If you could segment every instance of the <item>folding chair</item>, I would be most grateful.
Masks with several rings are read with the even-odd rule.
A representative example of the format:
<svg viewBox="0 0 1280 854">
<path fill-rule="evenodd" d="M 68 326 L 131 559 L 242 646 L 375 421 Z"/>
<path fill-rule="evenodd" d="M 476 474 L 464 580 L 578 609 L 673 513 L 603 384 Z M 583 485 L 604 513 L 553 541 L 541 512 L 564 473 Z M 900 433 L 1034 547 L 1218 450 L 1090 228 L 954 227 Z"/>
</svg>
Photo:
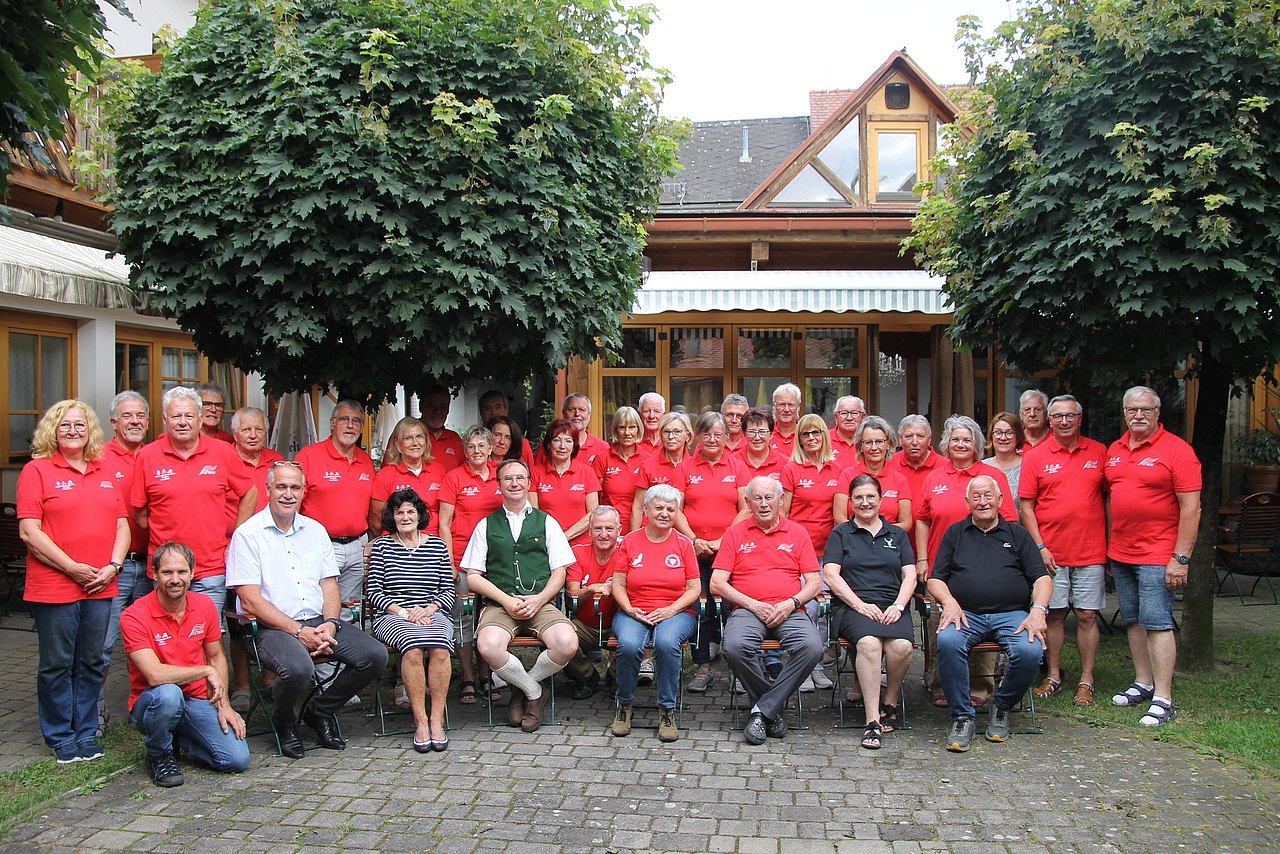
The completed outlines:
<svg viewBox="0 0 1280 854">
<path fill-rule="evenodd" d="M 1029 726 L 1018 728 L 1011 728 L 1011 732 L 1019 734 L 1043 734 L 1044 730 L 1043 725 L 1039 722 L 1032 685 L 1024 693 L 1021 704 L 1010 710 L 1011 714 L 1017 712 L 1029 712 L 1030 718 Z M 989 653 L 995 653 L 995 665 L 990 673 L 976 673 L 972 675 L 989 676 L 996 680 L 998 686 L 1003 675 L 1007 657 L 999 643 L 991 641 L 977 643 L 970 651 L 971 656 L 974 652 Z"/>
<path fill-rule="evenodd" d="M 1272 581 L 1272 576 L 1280 576 L 1280 495 L 1273 493 L 1257 493 L 1244 498 L 1238 523 L 1231 541 L 1218 544 L 1216 557 L 1218 564 L 1227 573 L 1219 581 L 1217 593 L 1221 595 L 1228 580 L 1232 582 L 1241 606 L 1252 605 L 1280 604 L 1280 598 Z M 1272 595 L 1272 602 L 1245 602 L 1243 589 L 1239 580 L 1240 575 L 1256 577 L 1248 595 L 1253 597 L 1258 586 L 1264 579 Z"/>
<path fill-rule="evenodd" d="M 409 734 L 415 732 L 417 726 L 407 729 L 389 730 L 387 720 L 388 716 L 408 717 L 412 720 L 412 711 L 393 706 L 389 710 L 383 698 L 383 686 L 390 688 L 394 695 L 394 685 L 400 669 L 400 653 L 395 648 L 384 644 L 388 654 L 388 664 L 372 683 L 374 709 L 365 716 L 378 718 L 378 729 L 374 735 L 379 737 Z M 361 628 L 373 638 L 372 627 L 373 617 L 367 601 L 368 558 L 366 558 L 366 568 L 363 592 L 365 597 L 358 607 Z M 444 713 L 446 733 L 451 729 L 448 705 L 446 700 Z"/>
<path fill-rule="evenodd" d="M 522 649 L 535 649 L 541 652 L 546 648 L 540 639 L 530 634 L 520 633 L 513 637 L 507 647 L 513 652 Z M 555 680 L 553 676 L 549 681 L 549 694 L 547 703 L 544 708 L 549 710 L 542 723 L 542 727 L 555 725 Z M 463 620 L 469 611 L 478 630 L 478 619 L 484 603 L 477 603 L 475 595 L 463 597 Z M 489 727 L 497 726 L 494 721 L 492 692 L 486 692 L 486 701 Z M 565 597 L 559 596 L 559 604 L 563 607 Z M 512 686 L 507 686 L 510 691 L 520 690 Z"/>
<path fill-rule="evenodd" d="M 9 616 L 10 606 L 16 596 L 20 595 L 25 581 L 26 571 L 27 548 L 20 536 L 16 504 L 6 502 L 0 505 L 0 582 L 6 587 L 3 602 L 0 606 L 0 616 Z"/>
</svg>

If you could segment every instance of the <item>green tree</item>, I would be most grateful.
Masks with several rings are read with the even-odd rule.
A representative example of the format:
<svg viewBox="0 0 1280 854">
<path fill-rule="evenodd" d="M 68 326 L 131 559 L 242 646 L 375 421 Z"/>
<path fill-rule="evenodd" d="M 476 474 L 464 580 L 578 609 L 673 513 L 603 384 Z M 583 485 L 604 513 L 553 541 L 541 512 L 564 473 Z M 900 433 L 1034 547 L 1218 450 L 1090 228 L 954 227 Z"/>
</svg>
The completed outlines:
<svg viewBox="0 0 1280 854">
<path fill-rule="evenodd" d="M 678 129 L 657 115 L 664 75 L 650 67 L 643 43 L 652 10 L 604 0 L 224 0 L 204 6 L 194 27 L 177 43 L 118 129 L 118 191 L 113 225 L 151 306 L 177 319 L 209 357 L 261 372 L 274 392 L 334 381 L 344 395 L 381 400 L 401 382 L 412 392 L 433 381 L 455 386 L 470 377 L 520 378 L 578 355 L 593 357 L 620 343 L 620 321 L 641 282 L 643 225 L 655 211 L 662 178 L 675 168 Z"/>
<path fill-rule="evenodd" d="M 1118 390 L 1139 381 L 1170 377 L 1183 364 L 1198 381 L 1192 442 L 1204 466 L 1203 521 L 1185 604 L 1183 664 L 1197 670 L 1212 666 L 1213 562 L 1224 428 L 1229 395 L 1275 365 L 1280 352 L 1277 275 L 1280 271 L 1280 34 L 1277 3 L 1256 0 L 1047 0 L 1035 3 L 985 41 L 975 38 L 975 21 L 961 19 L 975 86 L 953 141 L 948 179 L 925 203 L 908 244 L 931 270 L 944 275 L 956 312 L 953 334 L 969 346 L 999 342 L 1006 360 L 1025 370 L 1060 368 L 1071 387 L 1105 389 L 1118 406 Z"/>
<path fill-rule="evenodd" d="M 69 76 L 74 69 L 92 78 L 103 59 L 101 47 L 105 21 L 95 0 L 0 0 L 0 18 L 5 24 L 0 30 L 0 140 L 20 149 L 24 147 L 22 135 L 32 132 L 62 135 L 62 112 L 70 106 L 71 94 Z M 6 188 L 11 165 L 7 154 L 0 148 L 0 193 Z M 128 17 L 132 17 L 123 0 L 106 0 L 110 5 Z"/>
</svg>

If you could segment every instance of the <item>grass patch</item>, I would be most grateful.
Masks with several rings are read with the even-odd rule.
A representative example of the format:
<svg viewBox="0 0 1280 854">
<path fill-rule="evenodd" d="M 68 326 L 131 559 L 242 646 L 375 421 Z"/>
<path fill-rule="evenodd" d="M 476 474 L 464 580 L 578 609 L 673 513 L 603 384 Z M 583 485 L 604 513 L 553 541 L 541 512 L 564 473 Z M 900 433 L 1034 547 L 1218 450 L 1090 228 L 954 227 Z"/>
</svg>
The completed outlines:
<svg viewBox="0 0 1280 854">
<path fill-rule="evenodd" d="M 1160 740 L 1206 748 L 1280 772 L 1280 635 L 1226 636 L 1215 638 L 1216 669 L 1210 673 L 1177 673 L 1173 684 L 1178 718 L 1156 731 Z M 1068 623 L 1067 642 L 1061 659 L 1068 681 L 1057 696 L 1036 702 L 1045 708 L 1078 713 L 1091 723 L 1136 725 L 1146 706 L 1128 709 L 1113 706 L 1109 699 L 1132 682 L 1133 671 L 1124 634 L 1103 635 L 1095 670 L 1096 704 L 1091 707 L 1074 707 L 1072 700 L 1079 671 L 1078 651 L 1074 644 L 1074 621 Z"/>
<path fill-rule="evenodd" d="M 99 760 L 58 765 L 52 756 L 32 763 L 20 769 L 0 774 L 0 839 L 27 816 L 29 812 L 56 797 L 75 790 L 95 791 L 103 787 L 102 779 L 119 770 L 141 762 L 146 754 L 140 734 L 126 723 L 109 725 L 102 743 L 105 755 Z"/>
</svg>

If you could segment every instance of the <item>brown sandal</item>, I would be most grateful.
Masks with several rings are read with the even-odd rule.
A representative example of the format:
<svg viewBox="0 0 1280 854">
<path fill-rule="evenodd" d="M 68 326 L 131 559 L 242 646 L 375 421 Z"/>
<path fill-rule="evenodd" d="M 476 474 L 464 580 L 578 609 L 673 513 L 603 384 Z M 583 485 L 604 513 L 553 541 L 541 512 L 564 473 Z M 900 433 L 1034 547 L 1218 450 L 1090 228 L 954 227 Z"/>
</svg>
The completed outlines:
<svg viewBox="0 0 1280 854">
<path fill-rule="evenodd" d="M 1036 699 L 1045 699 L 1056 695 L 1062 688 L 1062 673 L 1060 672 L 1058 678 L 1050 677 L 1046 677 L 1042 683 L 1034 689 L 1033 694 Z"/>
<path fill-rule="evenodd" d="M 1095 704 L 1093 684 L 1084 681 L 1078 683 L 1073 703 L 1077 706 L 1090 706 Z"/>
</svg>

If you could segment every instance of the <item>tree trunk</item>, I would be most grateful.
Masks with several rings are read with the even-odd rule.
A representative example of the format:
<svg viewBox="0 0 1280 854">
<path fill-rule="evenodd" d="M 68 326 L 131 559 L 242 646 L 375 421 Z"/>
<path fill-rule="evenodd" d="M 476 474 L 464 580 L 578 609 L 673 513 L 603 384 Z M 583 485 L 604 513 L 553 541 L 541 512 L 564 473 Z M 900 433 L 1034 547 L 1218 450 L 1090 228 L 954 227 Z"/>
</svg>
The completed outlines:
<svg viewBox="0 0 1280 854">
<path fill-rule="evenodd" d="M 1197 672 L 1213 670 L 1214 603 L 1217 584 L 1216 551 L 1218 540 L 1218 507 L 1220 502 L 1223 472 L 1222 457 L 1229 396 L 1232 382 L 1229 370 L 1205 346 L 1198 362 L 1198 388 L 1192 445 L 1202 465 L 1201 520 L 1183 603 L 1183 622 L 1179 653 L 1179 663 L 1184 671 Z"/>
</svg>

